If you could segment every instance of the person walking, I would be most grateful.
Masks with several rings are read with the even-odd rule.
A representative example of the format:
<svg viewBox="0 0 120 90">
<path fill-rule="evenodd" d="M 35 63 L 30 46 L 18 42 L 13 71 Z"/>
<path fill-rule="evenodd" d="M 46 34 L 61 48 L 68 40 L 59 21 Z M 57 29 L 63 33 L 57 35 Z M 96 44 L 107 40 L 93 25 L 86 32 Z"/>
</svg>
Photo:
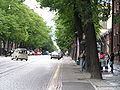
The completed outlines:
<svg viewBox="0 0 120 90">
<path fill-rule="evenodd" d="M 114 56 L 115 56 L 113 52 L 110 54 L 110 59 L 109 63 L 111 68 L 111 73 L 113 73 L 113 68 L 114 60 Z"/>
<path fill-rule="evenodd" d="M 100 52 L 100 57 L 99 55 L 100 59 L 101 67 L 101 71 L 103 71 L 103 67 L 105 67 L 106 63 L 105 58 L 105 54 L 102 52 Z"/>
<path fill-rule="evenodd" d="M 85 53 L 86 51 L 85 50 L 81 52 L 83 53 L 80 54 L 80 71 L 83 71 L 85 68 Z"/>
<path fill-rule="evenodd" d="M 108 71 L 108 64 L 110 57 L 107 51 L 105 53 L 105 60 L 104 58 L 105 64 L 105 71 Z"/>
</svg>

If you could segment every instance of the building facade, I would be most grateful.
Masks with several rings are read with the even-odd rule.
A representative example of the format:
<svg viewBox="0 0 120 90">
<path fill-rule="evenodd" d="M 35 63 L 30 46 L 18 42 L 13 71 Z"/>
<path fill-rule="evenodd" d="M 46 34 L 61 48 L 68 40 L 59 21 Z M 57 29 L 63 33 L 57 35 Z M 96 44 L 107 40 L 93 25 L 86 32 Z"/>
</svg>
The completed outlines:
<svg viewBox="0 0 120 90">
<path fill-rule="evenodd" d="M 119 53 L 120 49 L 120 22 L 118 18 L 119 17 L 120 19 L 120 0 L 114 0 L 114 1 L 113 5 L 114 3 L 113 7 L 114 5 L 114 9 L 113 16 L 114 14 L 113 21 L 113 51 L 115 54 L 119 54 L 120 52 Z M 115 58 L 115 60 L 120 61 L 120 55 L 117 55 Z"/>
</svg>

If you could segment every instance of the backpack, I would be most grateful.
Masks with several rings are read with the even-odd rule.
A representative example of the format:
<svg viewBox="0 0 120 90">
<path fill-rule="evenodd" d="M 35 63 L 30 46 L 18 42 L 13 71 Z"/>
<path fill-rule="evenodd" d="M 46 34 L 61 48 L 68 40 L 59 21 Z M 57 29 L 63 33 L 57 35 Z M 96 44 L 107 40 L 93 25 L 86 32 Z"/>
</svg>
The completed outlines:
<svg viewBox="0 0 120 90">
<path fill-rule="evenodd" d="M 103 53 L 101 56 L 100 54 L 100 59 L 104 59 L 105 57 L 105 55 Z"/>
</svg>

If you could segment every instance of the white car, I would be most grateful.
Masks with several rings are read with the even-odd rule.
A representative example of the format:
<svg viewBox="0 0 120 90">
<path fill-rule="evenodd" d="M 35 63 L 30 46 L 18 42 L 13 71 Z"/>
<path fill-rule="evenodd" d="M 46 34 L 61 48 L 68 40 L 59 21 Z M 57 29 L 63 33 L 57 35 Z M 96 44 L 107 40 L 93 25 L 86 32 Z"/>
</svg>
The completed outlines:
<svg viewBox="0 0 120 90">
<path fill-rule="evenodd" d="M 51 53 L 51 60 L 53 58 L 57 58 L 58 60 L 61 59 L 61 54 L 55 51 Z"/>
<path fill-rule="evenodd" d="M 19 59 L 23 60 L 24 58 L 27 62 L 28 58 L 27 49 L 23 48 L 17 48 L 13 53 L 11 56 L 13 57 L 11 59 L 13 60 L 14 59 L 18 60 Z"/>
<path fill-rule="evenodd" d="M 29 53 L 29 55 L 34 55 L 35 52 L 32 50 L 30 50 Z"/>
</svg>

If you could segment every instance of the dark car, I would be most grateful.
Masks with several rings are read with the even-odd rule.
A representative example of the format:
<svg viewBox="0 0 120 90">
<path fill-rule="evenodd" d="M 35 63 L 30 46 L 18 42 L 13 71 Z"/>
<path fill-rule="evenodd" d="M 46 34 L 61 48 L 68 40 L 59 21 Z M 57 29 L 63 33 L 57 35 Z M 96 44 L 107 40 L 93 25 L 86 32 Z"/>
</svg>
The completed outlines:
<svg viewBox="0 0 120 90">
<path fill-rule="evenodd" d="M 49 55 L 49 52 L 45 51 L 46 52 L 42 52 L 42 55 Z"/>
</svg>

